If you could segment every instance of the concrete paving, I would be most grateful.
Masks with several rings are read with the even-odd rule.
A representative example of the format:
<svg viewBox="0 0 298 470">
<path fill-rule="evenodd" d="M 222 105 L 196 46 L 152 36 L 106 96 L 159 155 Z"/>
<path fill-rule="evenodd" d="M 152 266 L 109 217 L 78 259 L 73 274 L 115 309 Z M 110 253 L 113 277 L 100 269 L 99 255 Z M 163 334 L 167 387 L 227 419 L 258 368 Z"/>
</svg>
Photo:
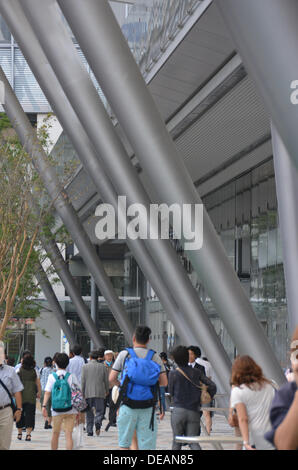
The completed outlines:
<svg viewBox="0 0 298 470">
<path fill-rule="evenodd" d="M 32 433 L 32 438 L 31 442 L 25 442 L 25 433 L 23 433 L 23 438 L 20 442 L 17 438 L 17 431 L 14 427 L 11 449 L 15 451 L 20 450 L 50 450 L 51 434 L 52 430 L 44 430 L 44 420 L 39 409 L 37 409 L 36 416 L 36 425 L 35 429 Z M 105 419 L 100 436 L 95 436 L 89 437 L 84 431 L 84 436 L 83 440 L 84 444 L 80 450 L 119 450 L 118 445 L 117 427 L 111 427 L 108 432 L 103 431 L 107 422 Z M 159 422 L 158 429 L 157 450 L 170 450 L 172 443 L 172 431 L 170 423 L 170 412 L 166 412 L 166 415 L 163 421 Z M 213 429 L 211 435 L 215 436 L 216 434 L 233 435 L 233 429 L 230 428 L 225 418 L 219 415 L 215 415 L 213 419 Z M 59 442 L 59 449 L 65 449 L 65 443 L 64 434 L 62 431 Z M 202 450 L 213 450 L 212 445 L 203 443 Z M 226 450 L 235 448 L 234 444 L 222 445 Z M 187 445 L 182 449 L 189 450 Z"/>
</svg>

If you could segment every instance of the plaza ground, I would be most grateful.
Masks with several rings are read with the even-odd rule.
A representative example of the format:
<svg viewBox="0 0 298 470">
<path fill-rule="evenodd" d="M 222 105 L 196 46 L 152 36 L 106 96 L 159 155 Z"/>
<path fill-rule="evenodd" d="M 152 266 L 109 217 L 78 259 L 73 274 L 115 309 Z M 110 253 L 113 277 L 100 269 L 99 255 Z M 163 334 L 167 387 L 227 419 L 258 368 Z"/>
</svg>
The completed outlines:
<svg viewBox="0 0 298 470">
<path fill-rule="evenodd" d="M 11 450 L 15 451 L 20 450 L 50 450 L 51 432 L 53 431 L 44 429 L 44 421 L 39 409 L 37 409 L 36 416 L 36 425 L 35 429 L 32 433 L 32 438 L 31 442 L 25 442 L 25 433 L 23 433 L 23 438 L 20 442 L 17 438 L 17 430 L 14 426 Z M 84 432 L 84 446 L 79 450 L 119 450 L 118 443 L 117 428 L 111 427 L 108 432 L 103 431 L 107 422 L 105 419 L 100 436 L 89 437 Z M 166 412 L 164 420 L 159 423 L 158 428 L 157 450 L 170 450 L 172 443 L 172 432 L 170 422 L 170 412 Z M 221 435 L 233 435 L 233 429 L 230 428 L 226 420 L 223 416 L 217 415 L 213 417 L 213 426 L 212 435 L 220 434 Z M 65 450 L 65 444 L 64 433 L 62 432 L 60 437 L 59 448 Z M 209 444 L 202 444 L 202 450 L 213 450 L 213 447 Z M 226 450 L 235 448 L 233 444 L 223 445 Z M 187 446 L 182 449 L 189 449 Z"/>
</svg>

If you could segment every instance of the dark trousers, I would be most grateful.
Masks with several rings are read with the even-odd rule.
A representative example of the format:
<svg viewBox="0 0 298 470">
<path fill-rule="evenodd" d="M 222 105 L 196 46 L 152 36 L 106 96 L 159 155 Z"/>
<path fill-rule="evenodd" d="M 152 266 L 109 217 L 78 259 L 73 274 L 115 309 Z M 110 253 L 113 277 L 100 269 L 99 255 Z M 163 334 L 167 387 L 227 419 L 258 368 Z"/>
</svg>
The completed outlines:
<svg viewBox="0 0 298 470">
<path fill-rule="evenodd" d="M 112 424 L 116 424 L 116 417 L 115 412 L 113 417 L 113 402 L 111 405 L 112 399 L 112 389 L 110 389 L 109 392 L 108 396 L 105 399 L 105 407 L 104 414 L 106 413 L 106 409 L 109 408 L 109 416 L 108 418 L 109 422 L 112 422 Z"/>
<path fill-rule="evenodd" d="M 175 441 L 175 436 L 200 436 L 200 413 L 195 411 L 188 410 L 184 408 L 174 408 L 171 414 L 171 424 L 173 433 L 173 437 L 172 450 L 180 450 L 183 444 Z M 201 448 L 198 443 L 190 443 L 189 446 L 192 450 L 200 450 Z"/>
<path fill-rule="evenodd" d="M 105 400 L 106 399 L 102 398 L 92 397 L 94 398 L 87 398 L 86 400 L 89 406 L 89 409 L 86 413 L 86 421 L 87 433 L 92 433 L 94 425 L 96 429 L 100 429 L 101 428 L 104 415 L 105 404 Z"/>
<path fill-rule="evenodd" d="M 35 421 L 36 405 L 31 403 L 23 403 L 22 408 L 22 412 L 20 421 L 16 424 L 17 429 L 22 429 L 23 427 L 27 428 L 31 428 L 34 429 L 35 425 Z"/>
</svg>

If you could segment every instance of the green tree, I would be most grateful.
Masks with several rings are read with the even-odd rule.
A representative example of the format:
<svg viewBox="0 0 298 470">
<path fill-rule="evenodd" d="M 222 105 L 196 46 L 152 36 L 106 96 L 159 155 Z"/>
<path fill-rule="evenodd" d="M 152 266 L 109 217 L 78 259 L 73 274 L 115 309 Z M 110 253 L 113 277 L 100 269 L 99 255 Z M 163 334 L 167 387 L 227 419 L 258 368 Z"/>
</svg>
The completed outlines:
<svg viewBox="0 0 298 470">
<path fill-rule="evenodd" d="M 32 166 L 30 158 L 21 145 L 5 114 L 0 113 L 0 183 L 1 187 L 0 196 L 0 341 L 8 330 L 12 317 L 28 316 L 34 317 L 39 313 L 40 303 L 35 301 L 40 291 L 35 276 L 38 263 L 43 261 L 45 254 L 42 249 L 39 240 L 40 236 L 52 237 L 52 230 L 55 220 L 52 210 L 52 203 L 49 199 L 36 172 Z M 75 164 L 64 171 L 59 170 L 61 187 L 68 181 L 76 167 Z M 38 134 L 39 141 L 46 147 L 48 136 L 48 130 L 45 122 Z M 64 242 L 70 240 L 63 226 L 59 232 L 59 241 Z M 48 154 L 49 165 L 56 166 L 57 162 Z M 38 196 L 38 204 L 35 197 L 34 211 L 32 204 L 32 193 Z M 47 274 L 53 274 L 53 268 L 48 263 Z"/>
<path fill-rule="evenodd" d="M 28 295 L 28 288 L 30 284 L 30 294 L 32 294 L 32 280 L 29 274 L 31 268 L 34 272 L 34 257 L 38 255 L 34 252 L 40 225 L 39 217 L 32 213 L 30 206 L 31 190 L 35 176 L 30 166 L 28 157 L 16 140 L 12 138 L 5 138 L 0 144 L 0 182 L 1 186 L 0 197 L 0 339 L 2 339 L 12 314 L 16 312 L 17 305 L 21 304 Z"/>
</svg>

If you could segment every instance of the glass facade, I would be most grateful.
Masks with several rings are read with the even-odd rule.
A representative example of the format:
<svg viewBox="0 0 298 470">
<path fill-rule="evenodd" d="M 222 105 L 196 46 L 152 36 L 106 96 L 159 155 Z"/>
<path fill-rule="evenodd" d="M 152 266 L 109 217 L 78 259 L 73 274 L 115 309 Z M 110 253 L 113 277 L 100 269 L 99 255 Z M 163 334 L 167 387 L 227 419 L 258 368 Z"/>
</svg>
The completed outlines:
<svg viewBox="0 0 298 470">
<path fill-rule="evenodd" d="M 227 252 L 230 261 L 237 273 L 243 287 L 249 298 L 259 320 L 263 326 L 278 359 L 283 367 L 287 366 L 288 359 L 289 335 L 287 325 L 287 310 L 283 262 L 277 207 L 273 160 L 270 160 L 232 181 L 203 198 L 204 203 Z M 203 293 L 202 299 L 210 314 L 219 335 L 232 360 L 236 352 L 233 343 L 207 295 Z"/>
<path fill-rule="evenodd" d="M 26 61 L 21 51 L 10 32 L 4 20 L 0 14 L 0 65 L 15 92 L 17 97 L 26 113 L 46 113 L 51 112 L 51 108 L 45 96 Z M 66 25 L 72 39 L 75 45 L 79 55 L 99 95 L 109 114 L 112 114 L 108 105 L 105 97 L 88 63 L 81 50 L 77 44 L 69 27 L 63 16 L 63 20 Z M 1 105 L 0 110 L 3 111 Z"/>
</svg>

